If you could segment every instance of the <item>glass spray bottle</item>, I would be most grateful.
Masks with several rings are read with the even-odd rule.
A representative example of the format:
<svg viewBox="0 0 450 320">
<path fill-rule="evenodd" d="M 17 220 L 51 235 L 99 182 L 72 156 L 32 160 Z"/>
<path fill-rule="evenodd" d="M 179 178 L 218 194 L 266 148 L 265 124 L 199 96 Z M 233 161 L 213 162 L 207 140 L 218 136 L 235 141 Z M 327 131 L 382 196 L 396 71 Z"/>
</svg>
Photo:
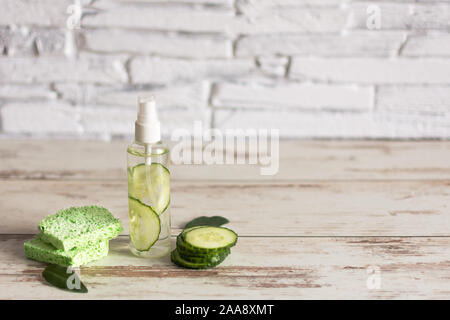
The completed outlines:
<svg viewBox="0 0 450 320">
<path fill-rule="evenodd" d="M 133 254 L 143 257 L 159 257 L 167 255 L 170 251 L 170 193 L 169 148 L 161 142 L 161 131 L 154 97 L 146 99 L 140 98 L 137 117 L 135 124 L 135 141 L 127 149 L 128 200 L 129 204 L 130 248 Z"/>
</svg>

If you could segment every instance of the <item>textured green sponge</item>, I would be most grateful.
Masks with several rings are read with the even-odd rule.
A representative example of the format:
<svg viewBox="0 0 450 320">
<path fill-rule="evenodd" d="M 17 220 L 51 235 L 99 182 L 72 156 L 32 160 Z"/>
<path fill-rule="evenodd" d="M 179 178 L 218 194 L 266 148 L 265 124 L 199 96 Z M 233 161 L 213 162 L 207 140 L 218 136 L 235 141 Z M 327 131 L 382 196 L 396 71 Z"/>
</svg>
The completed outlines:
<svg viewBox="0 0 450 320">
<path fill-rule="evenodd" d="M 100 241 L 95 245 L 84 248 L 74 248 L 68 251 L 64 251 L 60 249 L 56 249 L 51 245 L 42 241 L 39 234 L 35 239 L 30 240 L 24 243 L 25 254 L 29 258 L 40 261 L 65 266 L 79 266 L 104 257 L 108 255 L 109 243 L 108 241 Z"/>
<path fill-rule="evenodd" d="M 86 206 L 82 207 L 74 207 L 58 211 L 56 214 L 47 216 L 40 222 L 38 227 L 41 232 L 40 239 L 45 242 L 52 244 L 55 248 L 67 251 L 75 247 L 82 248 L 95 245 L 100 241 L 109 240 L 118 236 L 122 229 L 122 225 L 120 220 L 114 218 L 112 214 L 107 209 L 96 206 Z"/>
</svg>

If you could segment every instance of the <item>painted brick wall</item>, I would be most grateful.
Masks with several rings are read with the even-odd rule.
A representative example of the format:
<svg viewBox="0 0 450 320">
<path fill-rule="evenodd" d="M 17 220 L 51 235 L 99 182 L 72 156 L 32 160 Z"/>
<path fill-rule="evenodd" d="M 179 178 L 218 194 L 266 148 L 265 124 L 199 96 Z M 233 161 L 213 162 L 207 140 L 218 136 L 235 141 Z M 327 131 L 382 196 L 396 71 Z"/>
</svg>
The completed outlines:
<svg viewBox="0 0 450 320">
<path fill-rule="evenodd" d="M 157 99 L 166 137 L 176 127 L 191 128 L 194 120 L 203 121 L 205 127 L 228 128 L 279 128 L 282 137 L 291 138 L 327 137 L 350 138 L 450 138 L 450 0 L 376 0 L 370 1 L 326 0 L 80 0 L 82 11 L 79 28 L 71 28 L 78 19 L 75 11 L 71 11 L 74 0 L 0 0 L 0 137 L 43 137 L 93 139 L 130 138 L 133 131 L 137 96 L 154 93 Z M 380 19 L 380 28 L 373 28 L 378 11 Z"/>
</svg>

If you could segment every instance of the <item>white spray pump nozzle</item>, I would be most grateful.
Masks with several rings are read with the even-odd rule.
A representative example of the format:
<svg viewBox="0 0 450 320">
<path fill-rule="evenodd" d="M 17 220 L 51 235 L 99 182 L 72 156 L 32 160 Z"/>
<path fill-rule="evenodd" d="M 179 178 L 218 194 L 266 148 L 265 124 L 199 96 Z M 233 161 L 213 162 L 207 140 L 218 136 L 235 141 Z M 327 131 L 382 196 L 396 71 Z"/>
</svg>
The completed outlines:
<svg viewBox="0 0 450 320">
<path fill-rule="evenodd" d="M 138 108 L 137 119 L 135 123 L 135 138 L 136 142 L 145 144 L 158 142 L 161 138 L 160 124 L 157 112 L 155 100 L 153 96 L 147 98 L 139 98 L 138 103 L 139 107 Z"/>
</svg>

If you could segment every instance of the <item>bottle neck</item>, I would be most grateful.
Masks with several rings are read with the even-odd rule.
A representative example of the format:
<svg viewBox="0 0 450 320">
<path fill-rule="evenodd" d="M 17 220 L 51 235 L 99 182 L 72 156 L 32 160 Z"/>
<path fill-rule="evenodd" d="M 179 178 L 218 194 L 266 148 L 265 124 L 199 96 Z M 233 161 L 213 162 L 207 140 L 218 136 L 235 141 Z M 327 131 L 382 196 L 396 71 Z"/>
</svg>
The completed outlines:
<svg viewBox="0 0 450 320">
<path fill-rule="evenodd" d="M 162 140 L 160 140 L 156 142 L 148 143 L 144 143 L 135 139 L 132 143 L 143 147 L 150 146 L 161 146 L 162 144 Z"/>
</svg>

